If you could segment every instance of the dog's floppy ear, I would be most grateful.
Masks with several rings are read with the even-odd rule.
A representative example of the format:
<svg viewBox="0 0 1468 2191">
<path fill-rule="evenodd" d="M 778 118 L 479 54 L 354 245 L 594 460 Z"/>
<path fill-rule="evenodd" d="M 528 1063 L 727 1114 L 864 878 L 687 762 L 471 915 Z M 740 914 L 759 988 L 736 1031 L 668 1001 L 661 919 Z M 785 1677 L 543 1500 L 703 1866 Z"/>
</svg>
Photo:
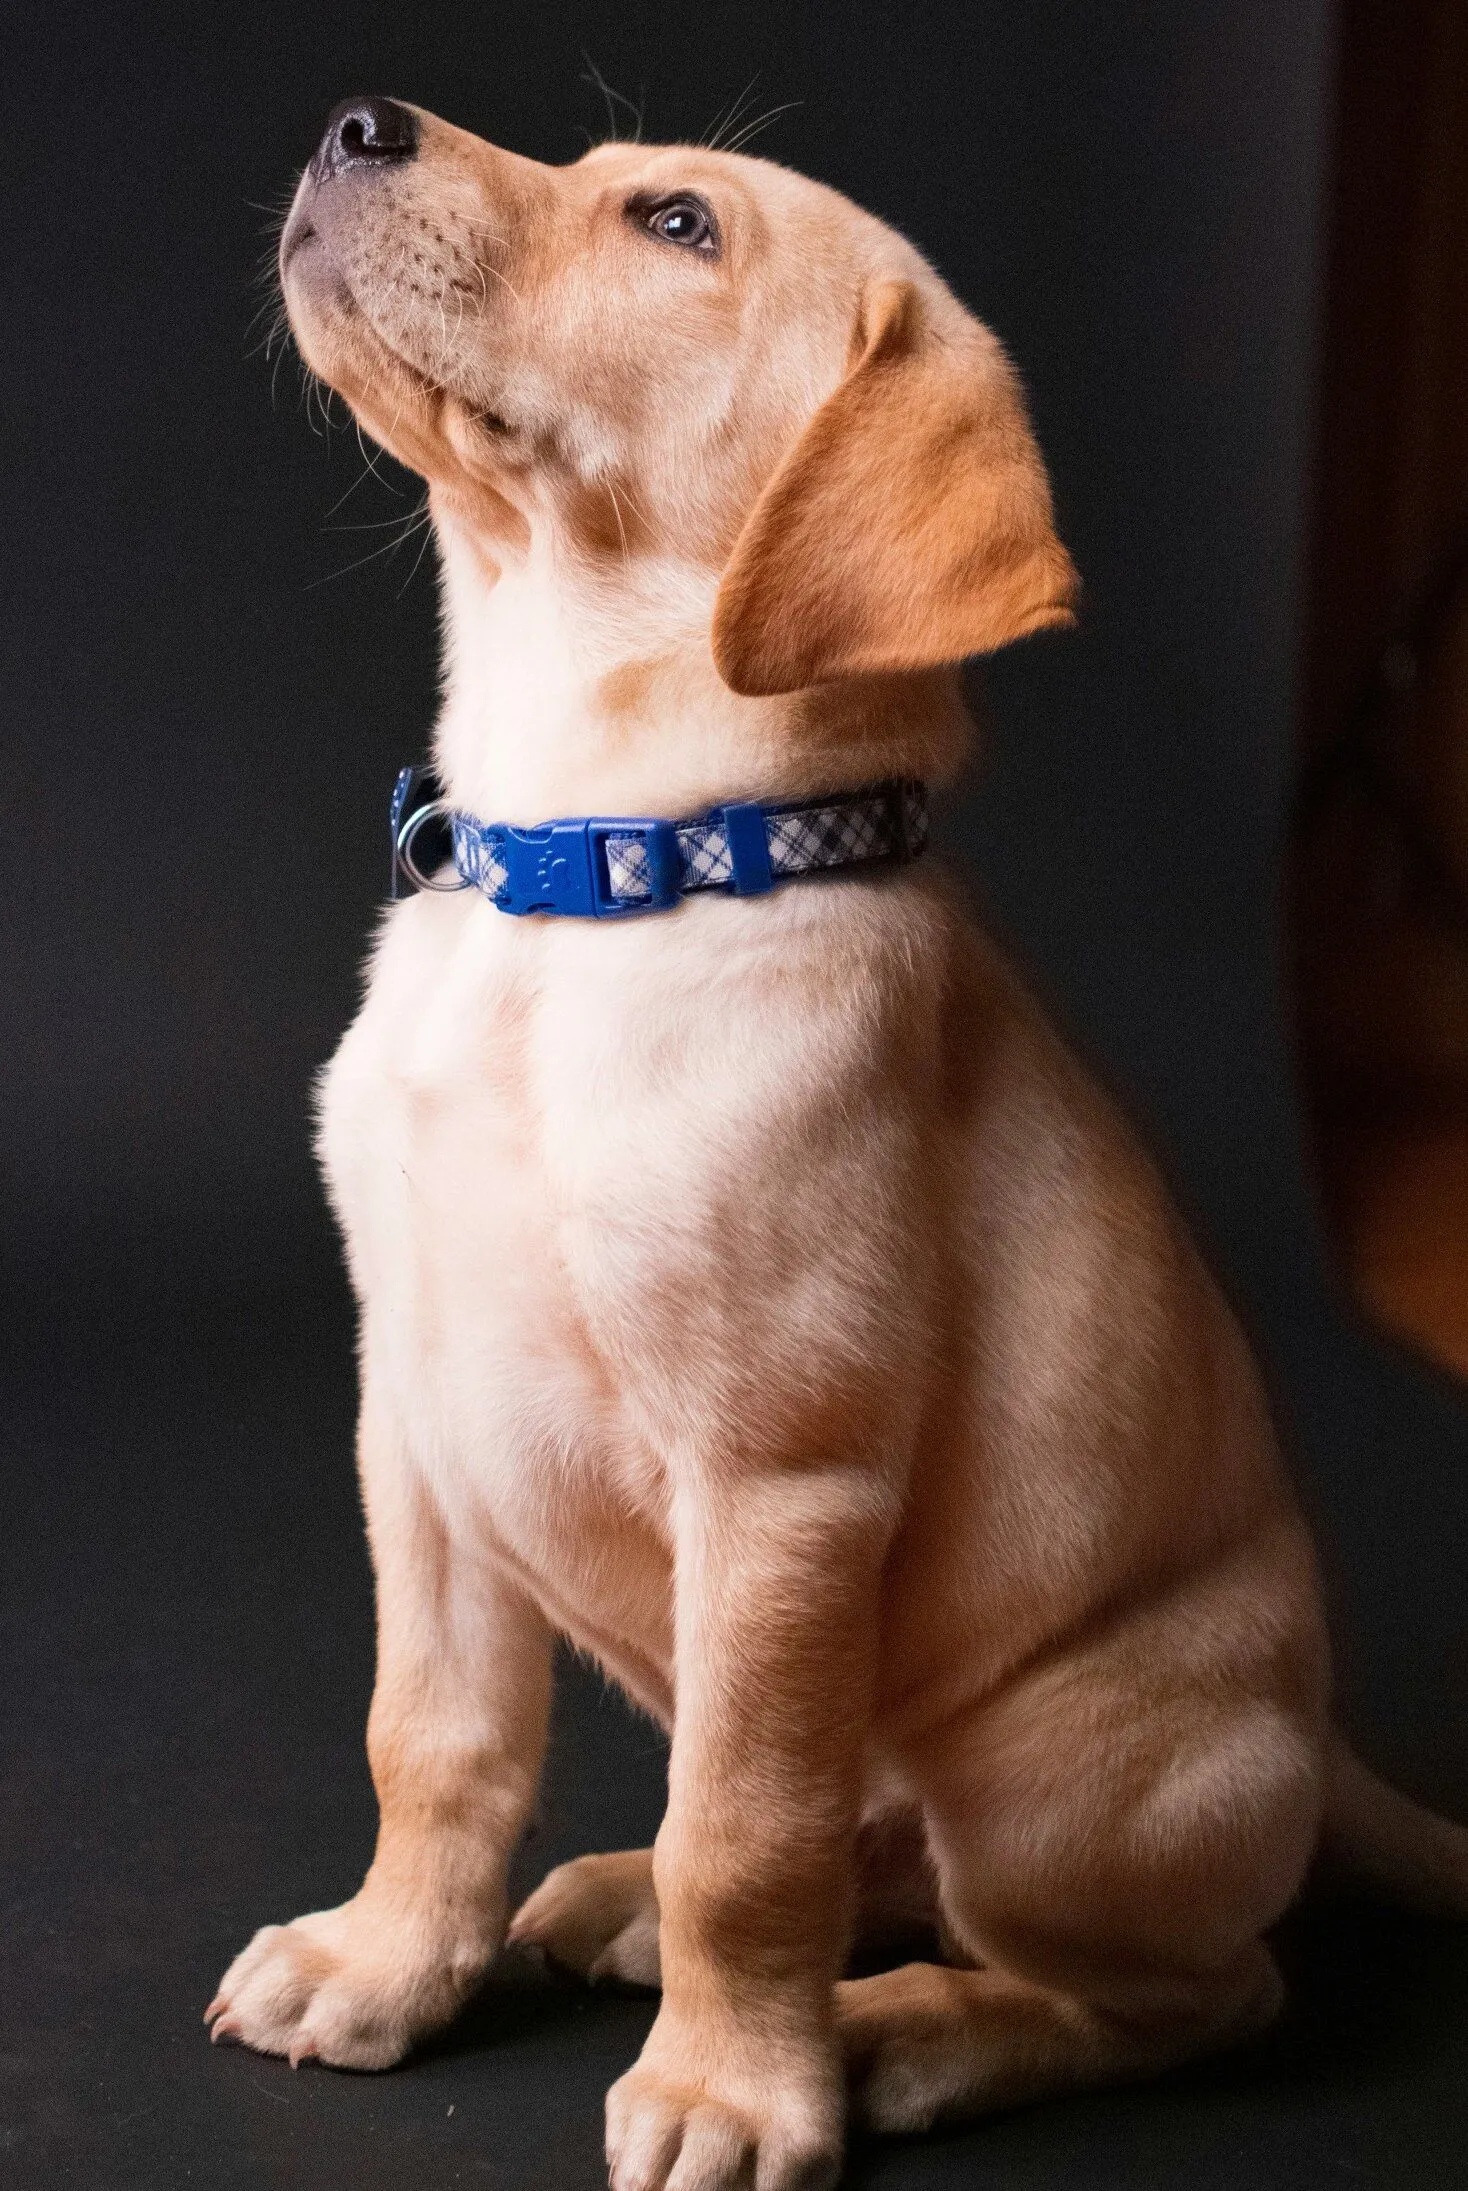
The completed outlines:
<svg viewBox="0 0 1468 2191">
<path fill-rule="evenodd" d="M 716 666 L 733 691 L 751 696 L 780 693 L 843 677 L 956 662 L 1043 628 L 1070 623 L 1079 581 L 1055 533 L 1048 482 L 1015 373 L 997 340 L 972 320 L 954 333 L 932 329 L 915 283 L 885 279 L 870 284 L 863 300 L 855 362 L 769 479 L 737 538 L 716 602 L 712 638 Z"/>
</svg>

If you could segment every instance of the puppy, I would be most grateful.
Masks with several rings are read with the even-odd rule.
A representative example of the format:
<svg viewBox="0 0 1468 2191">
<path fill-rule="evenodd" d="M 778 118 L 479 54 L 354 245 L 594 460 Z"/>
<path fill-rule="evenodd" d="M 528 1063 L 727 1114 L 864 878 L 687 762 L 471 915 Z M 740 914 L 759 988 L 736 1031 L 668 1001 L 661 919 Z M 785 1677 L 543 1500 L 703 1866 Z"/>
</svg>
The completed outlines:
<svg viewBox="0 0 1468 2191">
<path fill-rule="evenodd" d="M 1281 2000 L 1264 1933 L 1292 1899 L 1325 1831 L 1374 1874 L 1444 1909 L 1468 1910 L 1468 1839 L 1376 1782 L 1332 1737 L 1317 1577 L 1247 1347 L 1143 1152 L 937 875 L 888 859 L 751 894 L 712 890 L 630 920 L 510 916 L 479 889 L 425 891 L 386 915 L 363 1007 L 322 1083 L 320 1150 L 361 1310 L 360 1472 L 377 1583 L 379 1651 L 367 1743 L 382 1816 L 375 1862 L 351 1902 L 256 1934 L 209 2008 L 214 2033 L 299 2060 L 384 2068 L 456 2011 L 507 1937 L 505 1878 L 542 1766 L 555 1635 L 589 1651 L 672 1736 L 668 1811 L 654 1850 L 584 1859 L 551 1875 L 507 1928 L 580 1969 L 660 1981 L 663 2001 L 642 2057 L 609 2094 L 606 2143 L 615 2191 L 786 2191 L 835 2179 L 846 2112 L 890 2130 L 1155 2070 L 1259 2031 Z M 769 163 L 699 148 L 604 144 L 567 169 L 540 166 L 391 101 L 341 107 L 301 184 L 280 248 L 285 299 L 302 354 L 376 439 L 426 478 L 441 559 L 447 673 L 435 755 L 455 813 L 528 828 L 559 816 L 694 817 L 731 800 L 788 803 L 955 771 L 966 746 L 957 662 L 1071 618 L 1076 588 L 1014 370 L 908 242 L 828 190 Z M 896 1911 L 931 1919 L 950 1959 L 842 1981 L 855 1935 Z"/>
</svg>

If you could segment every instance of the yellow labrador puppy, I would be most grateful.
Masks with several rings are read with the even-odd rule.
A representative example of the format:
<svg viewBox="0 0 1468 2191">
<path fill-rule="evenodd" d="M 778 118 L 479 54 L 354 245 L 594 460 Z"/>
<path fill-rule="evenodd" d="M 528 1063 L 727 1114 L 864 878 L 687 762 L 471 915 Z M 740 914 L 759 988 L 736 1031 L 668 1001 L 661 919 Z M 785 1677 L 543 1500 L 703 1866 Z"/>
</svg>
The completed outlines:
<svg viewBox="0 0 1468 2191">
<path fill-rule="evenodd" d="M 1002 351 L 905 240 L 825 188 L 765 162 L 696 148 L 603 145 L 569 168 L 542 167 L 386 99 L 339 108 L 301 185 L 281 245 L 283 289 L 301 351 L 374 437 L 427 479 L 442 564 L 447 671 L 436 745 L 461 869 L 387 915 L 362 1010 L 324 1080 L 320 1148 L 361 1306 L 361 1477 L 378 1586 L 379 1660 L 367 1742 L 382 1814 L 376 1860 L 351 1902 L 257 1934 L 222 1980 L 212 2030 L 273 2054 L 382 2068 L 453 2014 L 506 1939 L 505 1871 L 537 1790 L 556 1634 L 591 1652 L 673 1738 L 668 1812 L 654 1850 L 585 1859 L 550 1876 L 507 1929 L 577 1967 L 660 1981 L 663 2002 L 643 2054 L 608 2098 L 608 2156 L 616 2191 L 785 2191 L 835 2178 L 846 2110 L 891 2129 L 1156 2069 L 1260 2030 L 1281 1998 L 1264 1932 L 1292 1899 L 1325 1830 L 1377 1874 L 1446 1908 L 1468 1907 L 1468 1837 L 1394 1797 L 1332 1739 L 1316 1574 L 1247 1347 L 1142 1151 L 941 880 L 911 862 L 917 781 L 955 770 L 968 733 L 953 663 L 1069 618 L 1076 589 L 1015 375 Z M 948 1959 L 842 1983 L 855 1932 L 899 1912 L 931 1916 Z M 782 887 L 775 825 L 792 812 L 835 829 L 842 865 Z M 567 874 L 606 833 L 515 836 L 557 817 L 624 816 L 620 873 Z M 723 888 L 693 888 L 694 835 L 651 825 L 714 815 Z"/>
</svg>

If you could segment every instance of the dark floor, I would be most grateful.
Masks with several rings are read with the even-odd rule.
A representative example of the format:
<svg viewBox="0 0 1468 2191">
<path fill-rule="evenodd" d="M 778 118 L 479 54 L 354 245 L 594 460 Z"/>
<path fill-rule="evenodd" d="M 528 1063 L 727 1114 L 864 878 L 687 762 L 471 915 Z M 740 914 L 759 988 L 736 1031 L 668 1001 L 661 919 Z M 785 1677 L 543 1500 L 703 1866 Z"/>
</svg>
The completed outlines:
<svg viewBox="0 0 1468 2191">
<path fill-rule="evenodd" d="M 295 1294 L 202 1313 L 196 1304 L 132 1304 L 110 1350 L 56 1339 L 21 1351 L 5 1537 L 5 1912 L 0 2181 L 22 2191 L 57 2185 L 368 2191 L 484 2182 L 524 2191 L 599 2191 L 602 2091 L 635 2054 L 652 2013 L 646 1997 L 592 1993 L 509 1958 L 458 2027 L 406 2067 L 379 2079 L 303 2069 L 208 2043 L 200 2018 L 221 1969 L 258 1923 L 336 1901 L 353 1889 L 370 1852 L 374 1810 L 360 1742 L 371 1668 L 370 1596 L 351 1473 L 350 1337 L 339 1289 L 311 1286 L 300 1298 L 327 1299 L 303 1332 Z M 855 2151 L 847 2180 L 883 2186 L 1220 2187 L 1461 2186 L 1468 2182 L 1468 1935 L 1362 1906 L 1318 1906 L 1290 1921 L 1279 1944 L 1294 1983 L 1287 2024 L 1254 2051 L 1151 2088 L 1053 2104 L 965 2132 Z M 583 1669 L 566 1664 L 542 1820 L 519 1861 L 524 1884 L 568 1854 L 649 1839 L 660 1813 L 662 1745 Z"/>
</svg>

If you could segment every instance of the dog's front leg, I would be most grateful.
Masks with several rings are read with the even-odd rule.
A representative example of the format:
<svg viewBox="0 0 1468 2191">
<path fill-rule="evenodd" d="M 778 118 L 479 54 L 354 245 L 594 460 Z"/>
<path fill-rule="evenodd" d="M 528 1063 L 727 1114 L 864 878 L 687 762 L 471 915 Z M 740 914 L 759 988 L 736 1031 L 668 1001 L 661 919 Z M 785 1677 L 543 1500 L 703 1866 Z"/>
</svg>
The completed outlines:
<svg viewBox="0 0 1468 2191">
<path fill-rule="evenodd" d="M 891 1527 L 891 1487 L 875 1470 L 814 1464 L 683 1486 L 677 1495 L 677 1683 L 668 1808 L 653 1859 L 661 1926 L 663 2003 L 640 2060 L 608 2094 L 608 2157 L 615 2191 L 715 2191 L 746 2182 L 763 2191 L 792 2191 L 833 2182 L 840 2166 L 842 2079 L 832 2020 L 833 1992 L 850 1925 L 852 1851 L 874 1656 L 878 1581 Z"/>
<path fill-rule="evenodd" d="M 215 2037 L 232 2036 L 261 2051 L 360 2069 L 384 2068 L 452 2015 L 497 1951 L 505 1928 L 505 1872 L 533 1799 L 543 1756 L 550 1687 L 551 1637 L 539 1612 L 488 1556 L 456 1542 L 426 1491 L 403 1437 L 368 1391 L 359 1433 L 359 1462 L 377 1585 L 378 1659 L 367 1746 L 381 1814 L 375 1857 L 360 1892 L 340 1907 L 261 1929 L 231 1965 L 209 2010 Z"/>
</svg>

